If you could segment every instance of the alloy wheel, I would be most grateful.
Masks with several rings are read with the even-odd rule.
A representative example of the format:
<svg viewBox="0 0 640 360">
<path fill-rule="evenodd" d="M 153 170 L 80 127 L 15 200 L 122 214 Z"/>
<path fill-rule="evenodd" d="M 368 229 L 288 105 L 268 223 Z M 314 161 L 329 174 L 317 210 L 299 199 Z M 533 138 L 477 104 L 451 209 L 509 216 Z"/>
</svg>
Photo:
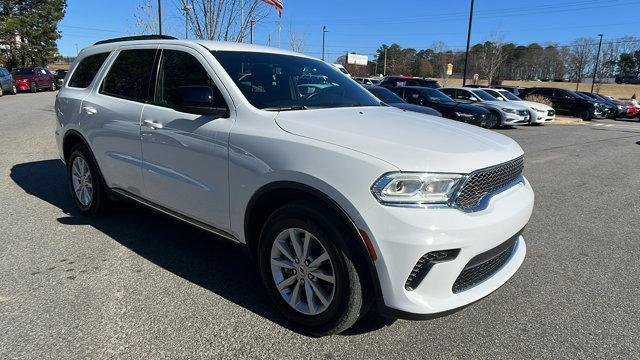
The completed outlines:
<svg viewBox="0 0 640 360">
<path fill-rule="evenodd" d="M 334 298 L 336 286 L 335 272 L 331 257 L 320 241 L 312 234 L 305 230 L 297 228 L 289 228 L 279 234 L 272 245 L 271 254 L 271 270 L 274 282 L 280 294 L 286 303 L 297 311 L 307 315 L 317 315 L 325 311 L 331 304 Z"/>
<path fill-rule="evenodd" d="M 89 206 L 93 199 L 93 183 L 91 173 L 87 162 L 81 157 L 77 157 L 73 160 L 72 167 L 72 182 L 74 193 L 78 201 L 84 206 Z"/>
</svg>

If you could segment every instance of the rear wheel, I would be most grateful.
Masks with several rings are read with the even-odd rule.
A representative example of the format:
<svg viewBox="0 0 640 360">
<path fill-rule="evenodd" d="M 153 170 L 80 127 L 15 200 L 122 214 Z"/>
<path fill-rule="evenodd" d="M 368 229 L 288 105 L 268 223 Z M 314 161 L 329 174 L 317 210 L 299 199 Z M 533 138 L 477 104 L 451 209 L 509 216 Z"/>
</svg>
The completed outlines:
<svg viewBox="0 0 640 360">
<path fill-rule="evenodd" d="M 1 85 L 0 88 L 0 96 L 1 98 L 4 94 L 4 92 Z"/>
<path fill-rule="evenodd" d="M 54 80 L 51 84 L 50 89 L 52 91 L 56 91 L 57 88 Z"/>
<path fill-rule="evenodd" d="M 30 85 L 30 91 L 31 93 L 35 93 L 37 92 L 37 88 L 36 84 L 32 82 Z"/>
<path fill-rule="evenodd" d="M 67 161 L 68 184 L 70 192 L 78 209 L 85 215 L 95 216 L 101 212 L 104 208 L 108 199 L 106 195 L 106 189 L 103 183 L 99 170 L 86 146 L 79 144 L 74 147 Z"/>
<path fill-rule="evenodd" d="M 16 84 L 12 85 L 11 95 L 12 93 L 12 95 L 16 95 L 18 93 L 17 88 L 15 85 Z"/>
<path fill-rule="evenodd" d="M 303 332 L 316 336 L 321 336 L 339 333 L 352 326 L 366 309 L 360 277 L 351 258 L 344 249 L 347 240 L 344 231 L 338 226 L 339 220 L 327 215 L 326 211 L 299 204 L 293 204 L 282 207 L 273 213 L 263 228 L 258 251 L 258 262 L 263 282 L 271 299 L 283 316 Z"/>
</svg>

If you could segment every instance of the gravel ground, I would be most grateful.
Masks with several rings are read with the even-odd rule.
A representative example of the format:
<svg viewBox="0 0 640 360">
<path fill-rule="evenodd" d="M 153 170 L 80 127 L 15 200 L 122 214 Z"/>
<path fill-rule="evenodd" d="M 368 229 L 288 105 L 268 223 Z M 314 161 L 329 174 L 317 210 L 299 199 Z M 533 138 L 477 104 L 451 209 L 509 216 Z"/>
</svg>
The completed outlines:
<svg viewBox="0 0 640 360">
<path fill-rule="evenodd" d="M 254 268 L 235 247 L 181 223 L 134 205 L 119 205 L 118 211 L 98 220 L 83 218 L 74 209 L 66 188 L 64 169 L 57 157 L 54 138 L 53 92 L 0 97 L 0 212 L 0 294 L 0 359 L 225 358 L 323 359 L 458 358 L 517 359 L 640 358 L 640 266 L 640 227 L 640 123 L 628 121 L 601 121 L 572 126 L 521 127 L 499 131 L 517 140 L 526 151 L 526 175 L 536 191 L 535 212 L 524 234 L 528 245 L 527 260 L 514 278 L 492 296 L 456 314 L 430 321 L 398 321 L 386 327 L 367 318 L 347 334 L 315 339 L 290 331 L 266 298 Z"/>
</svg>

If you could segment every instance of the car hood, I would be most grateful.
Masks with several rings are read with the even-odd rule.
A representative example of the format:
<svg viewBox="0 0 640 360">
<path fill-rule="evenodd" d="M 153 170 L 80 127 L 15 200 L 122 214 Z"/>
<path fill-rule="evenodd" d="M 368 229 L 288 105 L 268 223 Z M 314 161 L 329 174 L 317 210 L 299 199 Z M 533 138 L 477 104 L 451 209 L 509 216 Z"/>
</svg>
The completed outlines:
<svg viewBox="0 0 640 360">
<path fill-rule="evenodd" d="M 22 80 L 33 80 L 34 76 L 32 75 L 13 75 L 13 77 L 15 81 Z"/>
<path fill-rule="evenodd" d="M 521 104 L 522 105 L 536 108 L 542 110 L 547 111 L 554 110 L 553 108 L 547 105 L 541 103 L 523 100 L 524 101 L 517 101 L 517 104 Z"/>
<path fill-rule="evenodd" d="M 363 153 L 385 161 L 404 171 L 425 171 L 467 173 L 511 160 L 523 154 L 522 149 L 515 141 L 498 133 L 452 120 L 409 112 L 390 107 L 360 107 L 280 112 L 275 118 L 277 123 L 283 130 L 293 134 L 329 143 Z"/>
<path fill-rule="evenodd" d="M 529 110 L 524 106 L 516 103 L 504 101 L 482 101 L 475 104 L 481 105 L 485 104 L 485 105 L 498 108 L 505 108 L 517 110 Z"/>
</svg>

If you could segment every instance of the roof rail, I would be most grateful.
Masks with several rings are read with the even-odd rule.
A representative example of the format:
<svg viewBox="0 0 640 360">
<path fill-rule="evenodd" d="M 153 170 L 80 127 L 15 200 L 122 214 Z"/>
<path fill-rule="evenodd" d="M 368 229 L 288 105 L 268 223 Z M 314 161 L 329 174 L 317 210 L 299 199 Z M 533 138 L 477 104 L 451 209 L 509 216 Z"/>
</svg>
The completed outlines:
<svg viewBox="0 0 640 360">
<path fill-rule="evenodd" d="M 131 41 L 142 40 L 177 40 L 177 38 L 171 36 L 163 35 L 139 35 L 137 36 L 123 37 L 104 40 L 96 42 L 94 45 L 98 45 L 119 42 Z"/>
</svg>

